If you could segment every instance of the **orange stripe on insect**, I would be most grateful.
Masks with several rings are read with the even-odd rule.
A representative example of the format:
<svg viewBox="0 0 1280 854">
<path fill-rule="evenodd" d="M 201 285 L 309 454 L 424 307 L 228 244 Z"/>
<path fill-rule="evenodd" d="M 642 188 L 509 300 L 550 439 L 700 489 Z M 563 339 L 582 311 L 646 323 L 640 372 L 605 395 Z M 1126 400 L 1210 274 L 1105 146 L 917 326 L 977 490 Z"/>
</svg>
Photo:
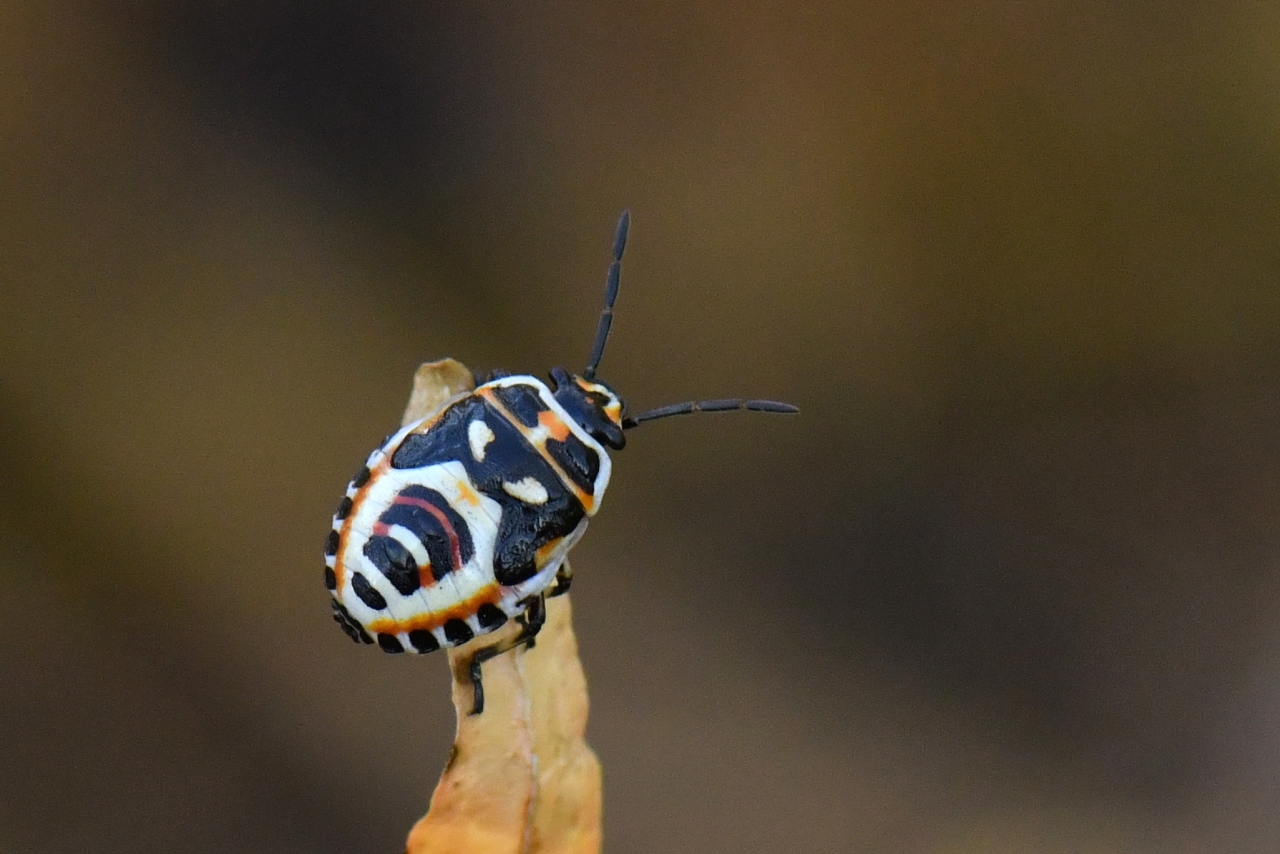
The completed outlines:
<svg viewBox="0 0 1280 854">
<path fill-rule="evenodd" d="M 460 498 L 473 506 L 480 506 L 481 500 L 479 495 L 469 484 L 462 480 L 456 482 Z"/>
<path fill-rule="evenodd" d="M 560 442 L 564 442 L 570 434 L 570 427 L 555 413 L 547 409 L 538 413 L 539 425 L 544 428 L 549 436 Z"/>
<path fill-rule="evenodd" d="M 542 569 L 553 554 L 563 541 L 564 537 L 559 537 L 545 544 L 536 550 L 535 555 L 535 565 L 538 569 Z"/>
<path fill-rule="evenodd" d="M 375 633 L 395 634 L 419 630 L 431 630 L 442 626 L 451 619 L 465 619 L 473 615 L 485 604 L 495 604 L 503 598 L 501 588 L 494 583 L 482 588 L 474 595 L 444 610 L 420 614 L 405 620 L 384 619 L 376 620 L 368 624 L 367 629 Z"/>
<path fill-rule="evenodd" d="M 345 562 L 344 558 L 345 546 L 348 541 L 353 522 L 360 510 L 371 488 L 376 481 L 390 466 L 391 458 L 389 454 L 372 469 L 363 486 L 359 487 L 356 493 L 352 498 L 352 505 L 342 525 L 339 536 L 340 547 L 335 556 L 335 592 L 341 593 L 344 589 L 345 571 Z"/>
</svg>

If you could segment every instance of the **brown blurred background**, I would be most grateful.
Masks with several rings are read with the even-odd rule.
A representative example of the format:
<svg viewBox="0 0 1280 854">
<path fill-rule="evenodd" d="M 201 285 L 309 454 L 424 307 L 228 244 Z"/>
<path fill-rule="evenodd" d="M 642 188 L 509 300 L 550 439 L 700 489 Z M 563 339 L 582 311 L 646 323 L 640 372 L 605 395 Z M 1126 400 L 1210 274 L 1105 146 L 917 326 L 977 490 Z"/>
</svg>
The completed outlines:
<svg viewBox="0 0 1280 854">
<path fill-rule="evenodd" d="M 608 852 L 1275 852 L 1280 833 L 1280 10 L 1269 3 L 466 3 L 134 2 L 0 4 L 0 618 L 0 850 L 7 852 L 398 852 L 446 757 L 453 726 L 443 659 L 387 656 L 350 644 L 331 623 L 321 579 L 320 543 L 346 479 L 397 420 L 417 362 L 450 354 L 479 369 L 581 367 L 590 345 L 614 221 L 624 205 L 635 215 L 617 321 L 602 372 L 638 408 L 701 396 L 771 395 L 803 406 L 799 419 L 701 418 L 648 425 L 617 458 L 610 500 L 574 556 L 579 630 L 593 695 L 591 737 L 605 764 Z"/>
</svg>

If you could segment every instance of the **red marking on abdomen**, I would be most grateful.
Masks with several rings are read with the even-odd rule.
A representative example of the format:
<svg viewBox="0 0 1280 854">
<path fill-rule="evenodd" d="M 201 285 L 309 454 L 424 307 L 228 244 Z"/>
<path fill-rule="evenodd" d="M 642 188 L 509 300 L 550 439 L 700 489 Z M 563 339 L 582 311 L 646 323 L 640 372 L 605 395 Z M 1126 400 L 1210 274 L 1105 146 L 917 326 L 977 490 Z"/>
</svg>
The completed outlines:
<svg viewBox="0 0 1280 854">
<path fill-rule="evenodd" d="M 397 494 L 391 503 L 418 507 L 427 511 L 439 522 L 449 542 L 453 567 L 452 570 L 460 570 L 462 566 L 460 543 L 455 529 L 446 514 L 439 508 L 424 499 Z M 420 568 L 420 584 L 425 587 L 435 584 L 435 579 L 428 566 Z M 375 534 L 378 528 L 375 524 Z"/>
</svg>

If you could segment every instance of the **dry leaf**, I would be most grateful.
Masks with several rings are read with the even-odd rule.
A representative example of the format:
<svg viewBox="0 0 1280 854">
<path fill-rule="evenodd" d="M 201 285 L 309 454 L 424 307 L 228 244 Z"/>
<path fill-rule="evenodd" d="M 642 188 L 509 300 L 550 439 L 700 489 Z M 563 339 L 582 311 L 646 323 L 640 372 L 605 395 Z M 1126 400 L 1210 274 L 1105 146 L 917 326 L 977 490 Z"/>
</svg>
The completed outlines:
<svg viewBox="0 0 1280 854">
<path fill-rule="evenodd" d="M 448 652 L 453 681 L 452 696 L 458 723 L 452 754 L 434 793 L 428 813 L 413 826 L 407 841 L 407 854 L 597 854 L 601 846 L 601 768 L 584 739 L 588 705 L 585 681 L 572 628 L 570 598 L 567 594 L 547 600 L 547 619 L 534 648 L 500 655 L 483 664 L 485 711 L 479 715 L 469 715 L 475 699 L 467 668 L 474 650 L 503 640 L 520 629 L 514 623 Z M 420 366 L 403 423 L 429 416 L 474 387 L 472 373 L 459 362 L 449 359 Z"/>
</svg>

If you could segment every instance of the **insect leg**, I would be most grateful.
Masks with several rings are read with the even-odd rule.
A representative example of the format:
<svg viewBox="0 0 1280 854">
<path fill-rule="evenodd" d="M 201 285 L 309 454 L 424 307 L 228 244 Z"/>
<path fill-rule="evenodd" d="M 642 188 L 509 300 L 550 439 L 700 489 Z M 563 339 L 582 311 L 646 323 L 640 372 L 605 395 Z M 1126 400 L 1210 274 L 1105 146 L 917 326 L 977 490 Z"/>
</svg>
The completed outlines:
<svg viewBox="0 0 1280 854">
<path fill-rule="evenodd" d="M 517 622 L 523 627 L 522 632 L 513 640 L 512 647 L 517 646 L 523 643 L 527 649 L 532 649 L 535 645 L 535 640 L 545 621 L 546 617 L 545 594 L 540 594 L 536 597 L 530 597 L 528 606 L 524 614 L 517 618 Z"/>
<path fill-rule="evenodd" d="M 481 677 L 481 666 L 483 662 L 500 654 L 507 649 L 497 645 L 480 648 L 473 655 L 469 664 L 469 673 L 474 692 L 474 704 L 470 715 L 477 715 L 483 712 L 484 706 L 484 695 Z"/>
<path fill-rule="evenodd" d="M 481 668 L 483 663 L 503 653 L 523 645 L 527 648 L 533 648 L 535 638 L 545 622 L 546 616 L 544 593 L 522 601 L 526 606 L 524 613 L 516 618 L 516 622 L 521 626 L 521 631 L 510 641 L 481 648 L 473 654 L 468 666 L 470 679 L 474 692 L 474 705 L 470 715 L 478 715 L 484 711 L 484 697 Z"/>
</svg>

